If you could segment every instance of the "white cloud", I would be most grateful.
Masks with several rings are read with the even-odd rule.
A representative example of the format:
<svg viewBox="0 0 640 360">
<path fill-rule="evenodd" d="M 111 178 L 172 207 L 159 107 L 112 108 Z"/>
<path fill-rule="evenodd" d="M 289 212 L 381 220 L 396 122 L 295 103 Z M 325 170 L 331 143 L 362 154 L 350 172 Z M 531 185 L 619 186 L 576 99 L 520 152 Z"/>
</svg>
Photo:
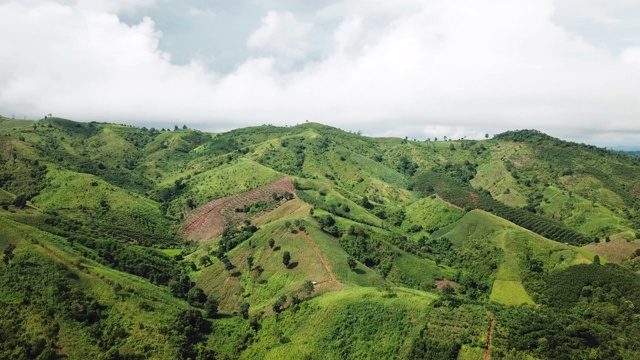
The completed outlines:
<svg viewBox="0 0 640 360">
<path fill-rule="evenodd" d="M 140 122 L 208 123 L 210 128 L 268 123 L 281 124 L 299 123 L 307 119 L 376 135 L 390 134 L 413 137 L 480 137 L 508 129 L 535 128 L 577 140 L 612 141 L 637 141 L 640 135 L 640 106 L 637 89 L 640 79 L 640 44 L 616 52 L 552 21 L 556 9 L 552 1 L 410 1 L 397 2 L 379 0 L 370 2 L 350 1 L 330 6 L 317 14 L 317 21 L 336 20 L 326 31 L 331 32 L 333 41 L 323 45 L 323 57 L 310 60 L 310 32 L 318 30 L 310 21 L 303 21 L 290 12 L 269 12 L 245 42 L 254 55 L 227 74 L 211 71 L 196 61 L 179 67 L 171 62 L 170 55 L 159 50 L 162 33 L 150 17 L 133 26 L 121 22 L 115 12 L 133 10 L 122 1 L 107 5 L 107 1 L 0 3 L 0 45 L 7 56 L 0 57 L 0 113 L 35 116 L 51 112 L 74 119 Z M 136 6 L 151 6 L 154 1 L 139 1 Z M 296 61 L 301 65 L 294 68 L 287 66 Z"/>
<path fill-rule="evenodd" d="M 279 13 L 275 11 L 270 11 L 261 20 L 261 26 L 252 33 L 247 40 L 247 46 L 251 49 L 265 50 L 277 56 L 281 56 L 288 60 L 297 60 L 305 57 L 309 49 L 309 44 L 307 38 L 311 29 L 310 23 L 300 21 L 290 12 Z"/>
</svg>

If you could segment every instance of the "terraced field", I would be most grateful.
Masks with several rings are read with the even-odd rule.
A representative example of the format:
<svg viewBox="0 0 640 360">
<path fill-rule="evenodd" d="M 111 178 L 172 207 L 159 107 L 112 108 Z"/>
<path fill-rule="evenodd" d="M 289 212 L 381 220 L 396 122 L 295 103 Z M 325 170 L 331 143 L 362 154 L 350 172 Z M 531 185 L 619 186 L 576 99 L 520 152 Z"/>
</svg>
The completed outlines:
<svg viewBox="0 0 640 360">
<path fill-rule="evenodd" d="M 198 209 L 187 218 L 181 232 L 184 237 L 191 240 L 200 242 L 214 238 L 221 234 L 226 226 L 236 226 L 248 217 L 245 213 L 236 211 L 237 209 L 264 201 L 269 201 L 273 200 L 273 193 L 281 196 L 285 193 L 292 194 L 295 198 L 295 191 L 290 179 L 287 176 L 272 183 L 249 191 L 218 199 L 212 201 Z M 261 213 L 254 215 L 257 217 L 280 206 L 288 200 L 283 198 L 278 203 Z"/>
</svg>

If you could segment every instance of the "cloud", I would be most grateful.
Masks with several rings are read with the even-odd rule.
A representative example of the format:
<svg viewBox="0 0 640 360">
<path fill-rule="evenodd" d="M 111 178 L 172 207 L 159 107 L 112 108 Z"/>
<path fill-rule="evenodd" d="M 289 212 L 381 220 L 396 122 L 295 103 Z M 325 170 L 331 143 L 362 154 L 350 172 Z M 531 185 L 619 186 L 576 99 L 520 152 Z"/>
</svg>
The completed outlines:
<svg viewBox="0 0 640 360">
<path fill-rule="evenodd" d="M 203 17 L 201 16 L 208 17 L 214 16 L 217 14 L 211 9 L 202 9 L 195 7 L 188 7 L 187 11 L 187 15 L 194 17 Z"/>
<path fill-rule="evenodd" d="M 251 55 L 230 72 L 214 71 L 195 60 L 185 65 L 174 65 L 169 54 L 160 50 L 163 33 L 149 16 L 130 26 L 122 22 L 116 13 L 146 6 L 162 6 L 149 0 L 125 7 L 125 2 L 66 2 L 0 3 L 0 35 L 0 43 L 6 56 L 0 57 L 0 113 L 36 116 L 50 112 L 75 119 L 140 123 L 169 122 L 198 124 L 209 129 L 267 123 L 286 124 L 317 121 L 369 134 L 417 137 L 480 137 L 509 129 L 535 128 L 574 140 L 619 143 L 636 141 L 640 136 L 640 104 L 637 100 L 637 85 L 640 81 L 640 44 L 615 50 L 553 20 L 559 12 L 553 1 L 440 1 L 413 1 L 391 2 L 378 0 L 369 2 L 351 1 L 330 5 L 306 19 L 288 11 L 268 11 L 245 41 Z M 327 42 L 312 43 L 313 33 L 321 30 L 327 33 Z M 309 56 L 319 45 L 322 49 L 320 57 Z"/>
<path fill-rule="evenodd" d="M 276 56 L 282 57 L 286 60 L 298 60 L 304 58 L 308 53 L 310 47 L 307 38 L 311 29 L 311 24 L 307 22 L 303 22 L 299 20 L 290 12 L 279 13 L 275 11 L 270 11 L 261 20 L 261 26 L 250 35 L 247 41 L 247 45 L 249 49 L 263 50 Z"/>
</svg>

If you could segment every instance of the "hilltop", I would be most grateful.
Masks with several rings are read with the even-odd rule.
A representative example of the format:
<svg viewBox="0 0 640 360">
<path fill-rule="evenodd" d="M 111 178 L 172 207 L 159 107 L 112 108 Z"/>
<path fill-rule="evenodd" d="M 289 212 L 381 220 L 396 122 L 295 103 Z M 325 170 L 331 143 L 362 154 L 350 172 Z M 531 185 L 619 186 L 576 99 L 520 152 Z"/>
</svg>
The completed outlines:
<svg viewBox="0 0 640 360">
<path fill-rule="evenodd" d="M 486 140 L 413 141 L 399 138 L 372 138 L 316 123 L 307 123 L 291 127 L 259 126 L 212 134 L 177 126 L 168 130 L 50 118 L 36 121 L 0 120 L 0 250 L 4 251 L 0 280 L 1 358 L 298 358 L 521 358 L 632 358 L 640 356 L 638 313 L 640 306 L 640 159 L 606 149 L 563 141 L 533 130 L 510 131 Z"/>
</svg>

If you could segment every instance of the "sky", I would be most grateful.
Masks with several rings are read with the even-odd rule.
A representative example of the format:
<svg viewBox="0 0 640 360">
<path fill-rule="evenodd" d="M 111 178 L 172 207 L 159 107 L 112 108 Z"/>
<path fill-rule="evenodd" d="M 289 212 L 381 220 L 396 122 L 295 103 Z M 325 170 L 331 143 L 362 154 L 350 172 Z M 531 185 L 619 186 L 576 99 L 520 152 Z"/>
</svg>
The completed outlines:
<svg viewBox="0 0 640 360">
<path fill-rule="evenodd" d="M 601 1 L 597 0 L 342 0 L 261 0 L 213 1 L 193 0 L 0 0 L 0 116 L 37 119 L 49 114 L 80 121 L 103 121 L 155 127 L 179 125 L 214 132 L 260 124 L 289 125 L 313 121 L 372 136 L 394 136 L 414 138 L 478 138 L 508 130 L 533 128 L 564 139 L 603 146 L 640 145 L 640 0 Z"/>
</svg>

